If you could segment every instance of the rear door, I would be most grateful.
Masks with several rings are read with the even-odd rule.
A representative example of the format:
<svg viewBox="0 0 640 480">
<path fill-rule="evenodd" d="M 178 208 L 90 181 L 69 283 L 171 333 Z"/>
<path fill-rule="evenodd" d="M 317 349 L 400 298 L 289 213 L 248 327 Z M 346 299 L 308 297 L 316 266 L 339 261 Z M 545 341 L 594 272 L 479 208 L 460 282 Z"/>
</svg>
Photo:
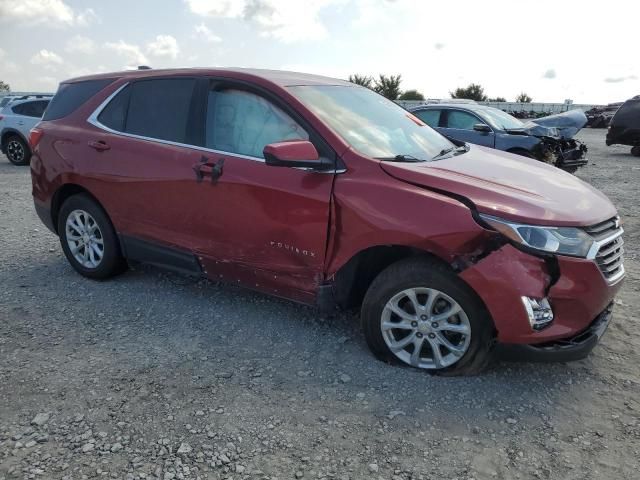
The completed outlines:
<svg viewBox="0 0 640 480">
<path fill-rule="evenodd" d="M 474 130 L 474 125 L 479 124 L 488 125 L 482 119 L 473 113 L 465 110 L 453 109 L 447 109 L 443 111 L 443 118 L 440 119 L 441 128 L 440 132 L 445 135 L 460 141 L 467 142 L 494 148 L 495 142 L 495 135 L 493 130 L 486 132 L 482 132 Z"/>
<path fill-rule="evenodd" d="M 202 152 L 196 149 L 195 96 L 198 80 L 190 77 L 173 77 L 138 80 L 122 87 L 104 108 L 90 117 L 89 122 L 94 125 L 82 146 L 84 157 L 77 152 L 74 157 L 85 159 L 85 174 L 90 188 L 106 208 L 119 233 L 125 237 L 125 243 L 135 242 L 134 249 L 140 247 L 138 240 L 189 251 L 194 243 L 194 235 L 206 212 L 206 199 L 197 200 L 193 194 L 195 186 L 194 166 L 200 163 Z"/>
</svg>

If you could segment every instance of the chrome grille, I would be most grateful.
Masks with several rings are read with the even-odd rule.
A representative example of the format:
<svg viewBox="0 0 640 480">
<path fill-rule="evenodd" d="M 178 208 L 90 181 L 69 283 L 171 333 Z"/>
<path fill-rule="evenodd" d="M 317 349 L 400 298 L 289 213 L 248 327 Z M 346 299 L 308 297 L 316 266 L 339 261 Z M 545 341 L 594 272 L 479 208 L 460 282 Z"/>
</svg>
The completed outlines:
<svg viewBox="0 0 640 480">
<path fill-rule="evenodd" d="M 624 275 L 623 257 L 624 253 L 624 242 L 622 236 L 623 230 L 620 226 L 619 217 L 615 217 L 608 220 L 585 228 L 585 231 L 591 235 L 595 241 L 594 247 L 595 251 L 594 259 L 606 279 L 611 283 L 616 281 Z"/>
<path fill-rule="evenodd" d="M 608 280 L 616 279 L 624 273 L 623 262 L 624 242 L 621 236 L 620 236 L 602 245 L 596 255 L 596 261 L 601 271 Z"/>
<path fill-rule="evenodd" d="M 597 240 L 602 240 L 610 236 L 620 230 L 620 221 L 619 217 L 613 217 L 605 221 L 585 228 L 584 229 L 585 231 Z"/>
</svg>

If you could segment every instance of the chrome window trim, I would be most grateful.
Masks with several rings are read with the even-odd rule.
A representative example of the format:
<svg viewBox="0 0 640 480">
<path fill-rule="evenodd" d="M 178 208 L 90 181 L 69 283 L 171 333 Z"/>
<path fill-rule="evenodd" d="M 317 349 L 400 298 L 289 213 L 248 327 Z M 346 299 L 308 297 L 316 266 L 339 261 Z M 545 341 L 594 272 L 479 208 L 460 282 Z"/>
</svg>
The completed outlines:
<svg viewBox="0 0 640 480">
<path fill-rule="evenodd" d="M 104 125 L 98 119 L 99 116 L 106 107 L 120 92 L 130 84 L 130 82 L 126 82 L 107 97 L 93 112 L 87 119 L 88 123 L 102 130 L 110 133 L 116 135 L 143 140 L 163 144 L 187 148 L 198 151 L 231 156 L 261 163 L 266 163 L 263 158 L 255 157 L 232 152 L 217 150 L 199 146 L 150 137 L 118 131 Z M 295 169 L 300 170 L 323 174 L 336 174 L 346 172 L 346 169 L 322 171 L 303 167 L 294 167 Z"/>
</svg>

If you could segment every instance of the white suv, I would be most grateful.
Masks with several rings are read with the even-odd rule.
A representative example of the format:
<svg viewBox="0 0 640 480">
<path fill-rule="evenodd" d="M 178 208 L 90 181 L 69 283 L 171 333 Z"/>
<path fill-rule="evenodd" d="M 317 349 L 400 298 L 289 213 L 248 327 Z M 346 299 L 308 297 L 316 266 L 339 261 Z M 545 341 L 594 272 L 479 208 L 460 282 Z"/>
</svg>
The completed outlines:
<svg viewBox="0 0 640 480">
<path fill-rule="evenodd" d="M 31 151 L 28 140 L 30 130 L 41 120 L 43 114 L 51 99 L 51 96 L 30 96 L 28 97 L 20 97 L 9 102 L 0 112 L 0 149 L 7 157 L 9 161 L 15 165 L 28 165 L 31 157 Z"/>
</svg>

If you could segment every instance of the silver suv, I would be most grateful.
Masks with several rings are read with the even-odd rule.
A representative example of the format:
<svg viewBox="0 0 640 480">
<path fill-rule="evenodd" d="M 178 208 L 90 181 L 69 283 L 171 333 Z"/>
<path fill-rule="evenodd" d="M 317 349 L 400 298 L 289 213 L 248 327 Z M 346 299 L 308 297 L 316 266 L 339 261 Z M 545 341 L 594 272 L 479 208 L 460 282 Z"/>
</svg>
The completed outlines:
<svg viewBox="0 0 640 480">
<path fill-rule="evenodd" d="M 40 121 L 46 108 L 51 100 L 51 96 L 30 96 L 28 97 L 19 97 L 9 102 L 0 112 L 0 149 L 7 157 L 9 161 L 15 165 L 28 165 L 31 157 L 31 150 L 28 140 L 30 130 Z"/>
</svg>

